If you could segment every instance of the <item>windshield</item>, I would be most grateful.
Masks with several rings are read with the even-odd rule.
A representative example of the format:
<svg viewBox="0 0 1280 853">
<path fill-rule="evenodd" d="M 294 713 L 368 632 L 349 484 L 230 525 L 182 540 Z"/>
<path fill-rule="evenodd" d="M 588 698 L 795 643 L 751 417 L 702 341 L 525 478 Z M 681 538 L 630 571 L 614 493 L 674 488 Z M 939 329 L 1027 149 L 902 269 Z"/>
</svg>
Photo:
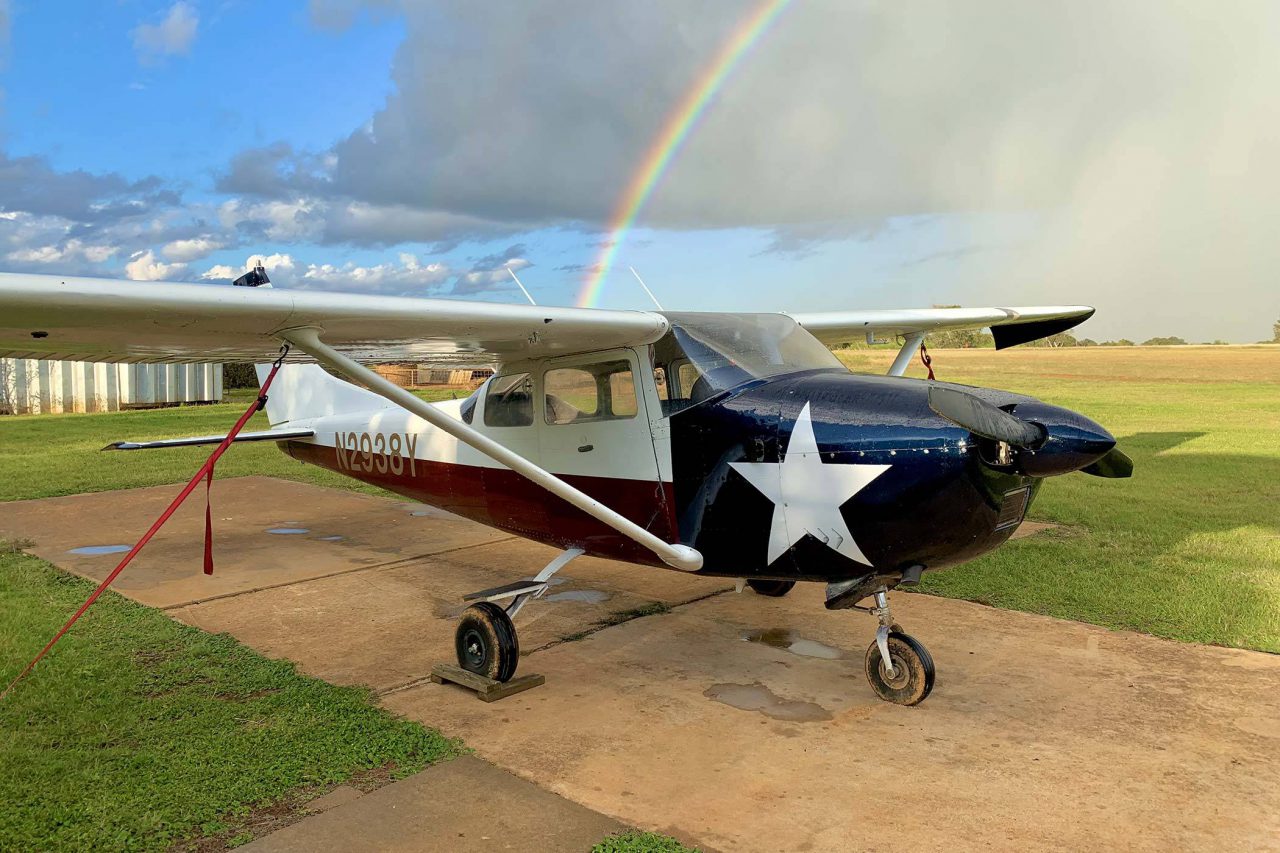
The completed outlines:
<svg viewBox="0 0 1280 853">
<path fill-rule="evenodd" d="M 666 312 L 665 316 L 672 322 L 672 331 L 654 346 L 655 367 L 669 397 L 696 403 L 717 391 L 729 389 L 751 380 L 814 369 L 845 369 L 829 349 L 802 328 L 790 317 L 779 314 L 737 314 Z"/>
</svg>

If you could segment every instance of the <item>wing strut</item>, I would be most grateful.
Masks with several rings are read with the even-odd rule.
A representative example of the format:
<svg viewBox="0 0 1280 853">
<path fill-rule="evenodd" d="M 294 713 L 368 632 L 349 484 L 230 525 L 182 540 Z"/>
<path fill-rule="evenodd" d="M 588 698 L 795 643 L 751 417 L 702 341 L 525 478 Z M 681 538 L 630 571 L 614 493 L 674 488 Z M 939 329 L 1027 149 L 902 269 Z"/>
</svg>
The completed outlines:
<svg viewBox="0 0 1280 853">
<path fill-rule="evenodd" d="M 889 370 L 887 375 L 894 376 L 903 376 L 915 353 L 920 348 L 925 336 L 925 332 L 917 332 L 907 336 L 900 351 Z"/>
<path fill-rule="evenodd" d="M 703 557 L 695 548 L 667 542 L 554 475 L 462 422 L 453 418 L 321 341 L 316 328 L 306 327 L 277 332 L 280 337 L 332 369 L 383 397 L 544 488 L 651 551 L 673 568 L 685 571 L 697 571 L 703 564 Z"/>
</svg>

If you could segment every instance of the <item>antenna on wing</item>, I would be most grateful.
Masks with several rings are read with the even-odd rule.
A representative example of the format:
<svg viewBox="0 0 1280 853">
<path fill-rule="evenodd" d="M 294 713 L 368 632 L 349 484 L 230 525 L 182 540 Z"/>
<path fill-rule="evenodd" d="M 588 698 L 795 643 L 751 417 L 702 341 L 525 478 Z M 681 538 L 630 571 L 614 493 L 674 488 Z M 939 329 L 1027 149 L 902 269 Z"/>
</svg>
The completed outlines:
<svg viewBox="0 0 1280 853">
<path fill-rule="evenodd" d="M 639 283 L 641 287 L 658 309 L 660 311 L 666 310 L 661 305 L 640 276 L 633 267 L 629 267 L 630 271 Z"/>
<path fill-rule="evenodd" d="M 532 305 L 536 305 L 537 304 L 533 298 L 512 269 L 508 265 L 506 269 L 521 291 Z"/>
</svg>

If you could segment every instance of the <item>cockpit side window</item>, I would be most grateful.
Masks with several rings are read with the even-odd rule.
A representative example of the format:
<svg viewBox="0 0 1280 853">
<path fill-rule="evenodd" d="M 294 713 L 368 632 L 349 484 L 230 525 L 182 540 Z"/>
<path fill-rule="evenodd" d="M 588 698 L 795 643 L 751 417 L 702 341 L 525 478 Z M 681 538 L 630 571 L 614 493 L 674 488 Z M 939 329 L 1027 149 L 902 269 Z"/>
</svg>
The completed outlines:
<svg viewBox="0 0 1280 853">
<path fill-rule="evenodd" d="M 490 381 L 484 409 L 484 421 L 487 427 L 531 426 L 534 420 L 533 407 L 533 380 L 529 372 L 496 377 Z"/>
<path fill-rule="evenodd" d="M 611 420 L 635 417 L 638 411 L 636 391 L 630 363 L 626 360 L 612 360 L 597 363 L 550 369 L 543 376 L 546 422 L 551 425 L 591 421 Z"/>
</svg>

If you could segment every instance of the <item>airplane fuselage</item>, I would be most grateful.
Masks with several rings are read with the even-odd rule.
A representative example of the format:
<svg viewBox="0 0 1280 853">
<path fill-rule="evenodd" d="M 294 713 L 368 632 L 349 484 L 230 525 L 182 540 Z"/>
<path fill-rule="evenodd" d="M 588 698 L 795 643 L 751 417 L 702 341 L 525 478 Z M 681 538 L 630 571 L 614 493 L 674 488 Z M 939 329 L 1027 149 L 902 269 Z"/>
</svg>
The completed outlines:
<svg viewBox="0 0 1280 853">
<path fill-rule="evenodd" d="M 508 363 L 469 398 L 435 404 L 436 408 L 561 479 L 668 543 L 690 546 L 702 555 L 701 574 L 756 579 L 826 581 L 874 578 L 890 587 L 906 573 L 954 566 L 1003 544 L 1021 522 L 1044 477 L 1081 469 L 1110 451 L 1115 441 L 1106 430 L 1081 415 L 1020 395 L 905 378 L 851 374 L 825 347 L 785 317 L 676 314 L 671 333 L 652 346 Z M 397 406 L 313 368 L 290 368 L 281 374 L 283 400 L 272 419 L 315 430 L 313 438 L 283 444 L 289 455 L 491 526 L 562 548 L 580 548 L 596 556 L 666 567 L 653 551 L 450 434 Z M 941 389 L 978 410 L 979 419 L 1009 419 L 1037 439 L 1015 449 L 936 412 L 931 395 Z"/>
<path fill-rule="evenodd" d="M 596 445 L 589 452 L 598 474 L 588 475 L 543 461 L 538 433 L 563 428 L 543 423 L 486 429 L 488 434 L 535 458 L 565 480 L 664 539 L 694 546 L 705 556 L 701 575 L 831 581 L 873 574 L 892 575 L 916 564 L 933 570 L 965 562 L 1000 545 L 1015 531 L 1042 480 L 993 465 L 981 441 L 929 410 L 926 381 L 813 371 L 750 384 L 656 419 L 652 441 Z M 571 505 L 406 412 L 388 409 L 316 418 L 314 440 L 287 442 L 289 455 L 520 536 L 560 547 L 583 547 L 594 555 L 663 567 L 655 555 Z M 462 417 L 462 400 L 436 404 L 456 417 Z M 483 418 L 473 415 L 476 428 L 483 429 Z M 648 468 L 655 477 L 635 476 Z"/>
</svg>

